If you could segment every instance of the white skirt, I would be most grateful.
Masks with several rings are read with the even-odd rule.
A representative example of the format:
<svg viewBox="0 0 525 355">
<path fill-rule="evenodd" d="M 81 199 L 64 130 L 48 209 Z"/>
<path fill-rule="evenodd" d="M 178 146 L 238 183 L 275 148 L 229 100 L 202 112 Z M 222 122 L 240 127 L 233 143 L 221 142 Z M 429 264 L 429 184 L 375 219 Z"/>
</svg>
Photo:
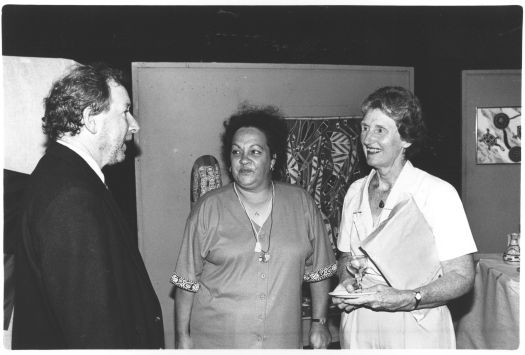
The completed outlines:
<svg viewBox="0 0 525 355">
<path fill-rule="evenodd" d="M 441 306 L 434 308 L 417 310 L 410 312 L 381 312 L 373 311 L 367 308 L 358 308 L 349 313 L 343 312 L 341 319 L 340 334 L 341 348 L 348 349 L 408 349 L 413 348 L 442 349 L 455 349 L 456 345 L 453 324 L 448 306 Z"/>
</svg>

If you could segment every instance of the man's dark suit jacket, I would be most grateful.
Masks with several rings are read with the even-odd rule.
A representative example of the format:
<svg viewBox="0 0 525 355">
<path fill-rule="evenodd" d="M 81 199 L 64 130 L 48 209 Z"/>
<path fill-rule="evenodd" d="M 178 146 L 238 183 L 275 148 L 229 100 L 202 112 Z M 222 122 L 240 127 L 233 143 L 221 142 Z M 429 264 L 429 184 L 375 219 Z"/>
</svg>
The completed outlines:
<svg viewBox="0 0 525 355">
<path fill-rule="evenodd" d="M 16 261 L 16 283 L 12 349 L 109 348 L 164 348 L 163 322 L 160 305 L 139 252 L 132 240 L 133 236 L 113 197 L 97 175 L 79 155 L 59 143 L 53 142 L 31 175 L 27 189 L 25 205 L 22 214 L 22 237 L 17 246 Z"/>
</svg>

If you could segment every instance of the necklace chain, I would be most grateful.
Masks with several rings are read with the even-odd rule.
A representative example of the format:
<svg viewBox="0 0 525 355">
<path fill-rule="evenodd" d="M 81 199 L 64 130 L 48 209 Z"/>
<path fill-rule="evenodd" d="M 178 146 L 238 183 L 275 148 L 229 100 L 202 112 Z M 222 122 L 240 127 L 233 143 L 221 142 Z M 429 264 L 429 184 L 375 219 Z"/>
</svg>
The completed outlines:
<svg viewBox="0 0 525 355">
<path fill-rule="evenodd" d="M 268 246 L 267 250 L 263 250 L 259 239 L 259 235 L 263 228 L 263 225 L 260 226 L 258 232 L 256 229 L 254 223 L 250 217 L 244 204 L 241 199 L 237 189 L 235 181 L 233 184 L 233 188 L 236 195 L 245 213 L 248 218 L 251 225 L 253 234 L 256 242 L 253 252 L 260 253 L 259 261 L 264 262 L 268 262 L 270 258 L 269 250 L 270 250 L 271 237 L 271 233 L 273 225 L 273 209 L 275 192 L 274 184 L 272 180 L 271 208 L 270 215 L 270 229 L 268 237 Z"/>
<path fill-rule="evenodd" d="M 375 192 L 379 199 L 378 208 L 382 209 L 383 207 L 384 209 L 385 205 L 386 200 L 388 197 L 391 190 L 391 187 L 383 191 L 379 190 L 379 183 L 377 183 L 377 187 L 375 187 Z"/>
</svg>

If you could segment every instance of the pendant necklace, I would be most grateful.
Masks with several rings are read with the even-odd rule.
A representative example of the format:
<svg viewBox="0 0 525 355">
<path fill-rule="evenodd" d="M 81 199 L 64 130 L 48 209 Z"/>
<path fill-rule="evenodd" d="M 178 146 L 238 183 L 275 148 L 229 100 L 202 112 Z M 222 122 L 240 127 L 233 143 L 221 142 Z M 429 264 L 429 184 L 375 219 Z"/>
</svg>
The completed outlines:
<svg viewBox="0 0 525 355">
<path fill-rule="evenodd" d="M 380 201 L 378 205 L 379 208 L 382 209 L 385 207 L 385 201 L 388 197 L 390 190 L 389 188 L 388 190 L 379 192 L 380 197 Z M 385 194 L 386 196 L 386 197 L 384 196 Z"/>
<path fill-rule="evenodd" d="M 382 191 L 381 192 L 377 186 L 376 191 L 376 192 L 380 200 L 378 204 L 379 209 L 383 209 L 385 206 L 385 202 L 391 190 L 391 187 L 386 190 Z"/>
<path fill-rule="evenodd" d="M 236 182 L 233 183 L 233 188 L 236 195 L 244 211 L 250 222 L 256 243 L 255 242 L 254 252 L 259 254 L 258 261 L 260 262 L 267 263 L 270 259 L 270 254 L 269 254 L 271 238 L 271 233 L 273 225 L 273 211 L 275 191 L 273 181 L 272 182 L 271 209 L 270 214 L 270 228 L 268 238 L 268 247 L 267 251 L 263 250 L 259 239 L 259 235 L 263 228 L 261 225 L 258 231 L 257 230 L 251 218 L 250 218 L 245 206 L 241 199 L 236 187 Z"/>
</svg>

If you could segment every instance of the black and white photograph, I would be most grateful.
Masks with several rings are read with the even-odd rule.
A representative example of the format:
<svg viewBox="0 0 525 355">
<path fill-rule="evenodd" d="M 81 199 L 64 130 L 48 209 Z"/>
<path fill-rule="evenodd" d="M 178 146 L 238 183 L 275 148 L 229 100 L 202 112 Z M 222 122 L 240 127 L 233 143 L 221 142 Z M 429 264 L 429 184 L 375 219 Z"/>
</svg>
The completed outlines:
<svg viewBox="0 0 525 355">
<path fill-rule="evenodd" d="M 523 8 L 519 2 L 278 2 L 11 2 L 2 3 L 2 111 L 4 291 L 4 350 L 186 349 L 519 350 L 520 344 L 521 127 Z"/>
</svg>

